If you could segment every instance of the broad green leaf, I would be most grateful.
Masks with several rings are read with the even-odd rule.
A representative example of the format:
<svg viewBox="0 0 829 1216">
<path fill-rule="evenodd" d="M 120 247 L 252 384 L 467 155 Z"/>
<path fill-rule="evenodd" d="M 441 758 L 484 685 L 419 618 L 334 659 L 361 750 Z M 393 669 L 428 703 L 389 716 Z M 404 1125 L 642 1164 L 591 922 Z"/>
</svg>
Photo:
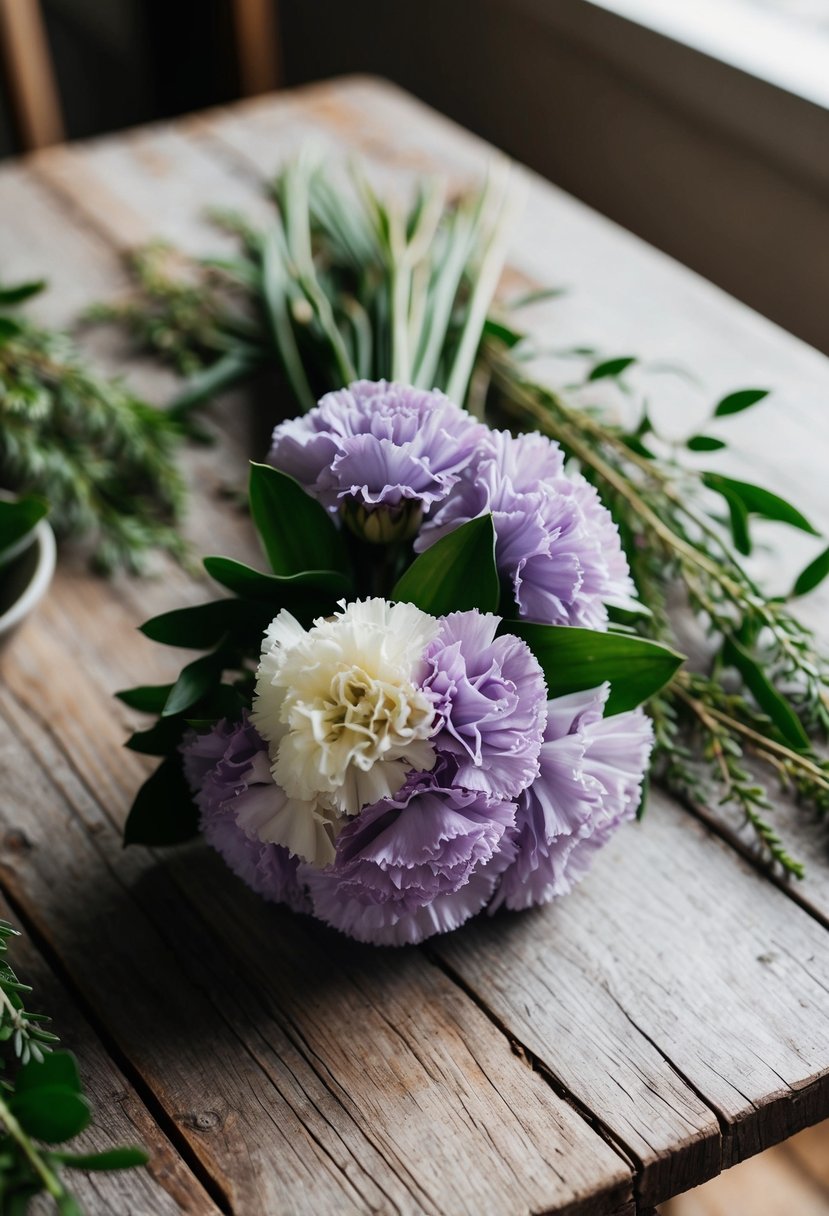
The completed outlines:
<svg viewBox="0 0 829 1216">
<path fill-rule="evenodd" d="M 277 575 L 260 572 L 235 560 L 218 556 L 209 556 L 204 559 L 204 568 L 216 581 L 239 596 L 270 601 L 277 605 L 291 608 L 292 603 L 315 598 L 322 604 L 324 598 L 335 600 L 349 593 L 352 581 L 343 572 L 335 570 L 307 570 L 291 575 Z"/>
<path fill-rule="evenodd" d="M 183 774 L 180 757 L 167 758 L 141 787 L 134 801 L 125 826 L 124 845 L 141 844 L 151 846 L 164 846 L 183 842 L 195 836 L 198 830 L 198 812 Z"/>
<path fill-rule="evenodd" d="M 57 1086 L 78 1094 L 82 1092 L 82 1086 L 76 1060 L 71 1052 L 63 1050 L 48 1053 L 42 1062 L 32 1061 L 22 1067 L 15 1078 L 15 1092 L 19 1094 L 26 1091 L 40 1089 L 46 1086 Z"/>
<path fill-rule="evenodd" d="M 87 1126 L 91 1114 L 89 1104 L 83 1095 L 75 1061 L 71 1053 L 60 1051 L 47 1054 L 42 1061 L 30 1061 L 20 1069 L 15 1079 L 15 1091 L 8 1100 L 10 1108 L 24 1129 L 30 1136 L 48 1143 L 58 1143 L 75 1137 Z"/>
<path fill-rule="evenodd" d="M 500 593 L 500 586 L 495 560 L 495 535 L 492 516 L 488 514 L 472 520 L 442 538 L 416 558 L 398 581 L 392 593 L 393 600 L 413 603 L 424 611 L 437 616 L 452 612 L 476 608 L 484 612 L 497 612 Z"/>
<path fill-rule="evenodd" d="M 720 417 L 741 412 L 769 396 L 769 390 L 757 389 L 747 389 L 731 393 L 719 401 L 714 412 L 714 417 Z"/>
<path fill-rule="evenodd" d="M 786 742 L 797 751 L 810 751 L 810 741 L 801 722 L 788 702 L 776 690 L 752 655 L 736 639 L 730 638 L 724 643 L 722 653 L 723 661 L 737 669 L 760 707 L 770 718 Z"/>
<path fill-rule="evenodd" d="M 526 641 L 543 669 L 550 698 L 590 689 L 609 681 L 611 688 L 605 714 L 610 715 L 630 710 L 646 701 L 668 682 L 684 660 L 684 656 L 655 642 L 632 636 L 565 626 L 551 626 L 512 620 L 503 622 L 502 632 L 514 634 Z"/>
<path fill-rule="evenodd" d="M 285 576 L 300 574 L 309 569 L 347 571 L 348 566 L 346 550 L 341 536 L 325 509 L 305 492 L 293 478 L 267 465 L 252 463 L 249 490 L 251 514 L 274 574 Z"/>
<path fill-rule="evenodd" d="M 687 448 L 692 451 L 699 452 L 717 451 L 723 449 L 727 446 L 725 442 L 717 438 L 704 435 L 698 435 L 691 438 L 687 441 Z"/>
<path fill-rule="evenodd" d="M 588 381 L 595 381 L 606 378 L 618 377 L 638 360 L 634 357 L 619 357 L 600 362 L 593 367 L 588 376 Z"/>
<path fill-rule="evenodd" d="M 0 308 L 13 307 L 38 294 L 44 290 L 46 286 L 45 279 L 20 283 L 9 287 L 0 287 Z"/>
<path fill-rule="evenodd" d="M 145 1165 L 149 1160 L 149 1155 L 146 1150 L 137 1146 L 124 1146 L 91 1154 L 56 1153 L 53 1154 L 66 1168 L 93 1172 L 119 1170 L 133 1168 Z"/>
<path fill-rule="evenodd" d="M 91 1115 L 90 1106 L 85 1097 L 60 1087 L 44 1086 L 38 1090 L 16 1095 L 9 1101 L 10 1108 L 28 1135 L 47 1143 L 59 1143 L 70 1139 L 79 1134 L 88 1125 Z"/>
<path fill-rule="evenodd" d="M 243 636 L 247 633 L 252 636 L 265 629 L 272 615 L 267 605 L 229 598 L 186 608 L 173 610 L 150 619 L 140 627 L 142 633 L 153 641 L 182 648 L 205 650 L 215 647 L 225 635 Z"/>
<path fill-rule="evenodd" d="M 171 683 L 166 685 L 142 686 L 121 690 L 115 693 L 114 696 L 132 709 L 145 713 L 160 714 L 166 702 L 172 687 Z"/>
<path fill-rule="evenodd" d="M 731 496 L 739 498 L 749 514 L 755 514 L 770 520 L 782 522 L 814 535 L 820 535 L 804 516 L 794 507 L 776 494 L 755 485 L 730 478 L 714 473 L 703 473 L 702 478 L 705 485 L 727 498 Z"/>
<path fill-rule="evenodd" d="M 182 713 L 205 697 L 213 687 L 219 684 L 223 667 L 223 657 L 220 653 L 212 652 L 195 660 L 183 668 L 172 688 L 162 710 L 162 717 L 168 717 Z"/>
<path fill-rule="evenodd" d="M 805 567 L 796 580 L 791 593 L 792 596 L 803 596 L 819 585 L 829 573 L 829 548 L 826 548 L 821 554 Z"/>
</svg>

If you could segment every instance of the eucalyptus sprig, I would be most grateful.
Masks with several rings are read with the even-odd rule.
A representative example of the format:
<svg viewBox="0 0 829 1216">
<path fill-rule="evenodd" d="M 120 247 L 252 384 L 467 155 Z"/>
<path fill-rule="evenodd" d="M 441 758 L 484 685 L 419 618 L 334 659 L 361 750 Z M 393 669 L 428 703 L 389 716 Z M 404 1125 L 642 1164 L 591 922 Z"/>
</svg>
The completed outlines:
<svg viewBox="0 0 829 1216">
<path fill-rule="evenodd" d="M 138 341 L 181 368 L 192 357 L 201 369 L 174 404 L 185 415 L 220 389 L 267 368 L 289 388 L 289 413 L 310 408 L 321 394 L 356 377 L 407 379 L 420 387 L 441 388 L 475 413 L 519 430 L 538 429 L 556 440 L 598 490 L 618 524 L 643 609 L 639 616 L 613 625 L 674 646 L 678 633 L 669 597 L 678 586 L 709 634 L 709 649 L 692 671 L 684 670 L 650 704 L 657 737 L 656 774 L 681 796 L 700 802 L 715 797 L 740 807 L 769 858 L 794 875 L 802 872 L 768 820 L 773 811 L 766 787 L 745 769 L 745 758 L 756 759 L 805 802 L 825 811 L 827 767 L 814 748 L 827 731 L 827 664 L 816 641 L 785 600 L 771 596 L 751 578 L 740 559 L 751 550 L 751 520 L 760 516 L 809 532 L 816 531 L 797 509 L 765 489 L 711 472 L 699 473 L 660 449 L 646 410 L 634 430 L 626 430 L 597 407 L 585 408 L 579 394 L 535 382 L 527 372 L 526 342 L 492 303 L 506 250 L 511 210 L 505 172 L 498 170 L 481 191 L 452 198 L 440 182 L 419 183 L 409 201 L 379 197 L 358 168 L 336 178 L 306 154 L 280 173 L 273 190 L 275 221 L 259 231 L 234 216 L 221 219 L 239 238 L 238 256 L 189 264 L 183 280 L 179 254 L 156 254 L 151 273 L 140 263 L 136 293 L 116 311 Z M 746 389 L 723 398 L 713 412 L 720 419 L 749 408 L 766 396 L 764 390 Z M 635 360 L 626 356 L 600 359 L 588 369 L 587 384 L 622 376 Z M 829 549 L 800 574 L 792 593 L 805 595 L 829 573 Z M 723 442 L 701 433 L 687 442 L 691 451 L 715 451 Z"/>
<path fill-rule="evenodd" d="M 10 924 L 0 920 L 0 1061 L 7 1071 L 0 1083 L 0 1216 L 23 1216 L 31 1199 L 44 1192 L 49 1195 L 61 1216 L 81 1216 L 83 1210 L 62 1177 L 64 1170 L 98 1171 L 123 1169 L 145 1164 L 148 1156 L 142 1149 L 127 1146 L 97 1153 L 77 1153 L 57 1147 L 77 1136 L 88 1125 L 92 1110 L 83 1090 L 74 1057 L 69 1052 L 55 1049 L 58 1037 L 45 1028 L 50 1018 L 27 1010 L 25 1001 L 32 988 L 21 982 L 7 960 L 9 941 L 19 933 Z M 12 1076 L 9 1066 L 19 1065 Z"/>
<path fill-rule="evenodd" d="M 180 556 L 184 549 L 176 525 L 184 504 L 184 484 L 174 459 L 180 428 L 161 411 L 137 399 L 122 384 L 96 374 L 66 334 L 37 326 L 17 311 L 20 305 L 44 288 L 41 282 L 0 289 L 0 488 L 40 495 L 49 502 L 51 523 L 62 536 L 92 540 L 94 563 L 105 572 L 121 567 L 139 570 L 149 549 L 162 548 Z"/>
</svg>

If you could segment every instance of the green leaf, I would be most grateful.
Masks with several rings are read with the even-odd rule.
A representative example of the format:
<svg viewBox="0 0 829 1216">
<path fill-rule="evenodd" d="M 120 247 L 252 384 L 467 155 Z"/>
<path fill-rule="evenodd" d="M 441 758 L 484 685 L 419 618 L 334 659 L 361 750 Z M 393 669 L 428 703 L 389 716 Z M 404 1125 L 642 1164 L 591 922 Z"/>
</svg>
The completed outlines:
<svg viewBox="0 0 829 1216">
<path fill-rule="evenodd" d="M 531 290 L 506 301 L 504 307 L 511 311 L 519 310 L 530 305 L 555 299 L 567 294 L 567 288 L 559 287 L 551 287 Z"/>
<path fill-rule="evenodd" d="M 48 512 L 48 505 L 44 499 L 31 495 L 10 501 L 0 500 L 0 560 L 2 560 L 3 553 L 15 546 L 36 527 L 39 522 Z"/>
<path fill-rule="evenodd" d="M 314 569 L 347 571 L 347 556 L 342 539 L 329 515 L 321 505 L 307 494 L 293 478 L 269 466 L 252 462 L 249 489 L 251 513 L 274 575 L 288 576 L 304 573 L 311 565 Z"/>
<path fill-rule="evenodd" d="M 56 1205 L 59 1216 L 84 1216 L 84 1212 L 76 1198 L 67 1191 L 63 1191 L 55 1200 Z"/>
<path fill-rule="evenodd" d="M 725 442 L 717 438 L 704 435 L 698 435 L 689 439 L 686 446 L 689 450 L 699 452 L 717 451 L 723 449 L 727 446 Z"/>
<path fill-rule="evenodd" d="M 630 710 L 646 701 L 669 681 L 684 660 L 684 656 L 655 642 L 626 634 L 608 633 L 567 626 L 542 625 L 513 620 L 504 622 L 502 632 L 514 634 L 527 642 L 543 669 L 550 698 L 590 689 L 609 681 L 611 690 L 604 714 L 610 715 Z"/>
<path fill-rule="evenodd" d="M 752 547 L 748 512 L 742 499 L 734 494 L 720 489 L 729 510 L 729 517 L 732 536 L 735 546 L 740 553 L 747 556 L 751 553 Z"/>
<path fill-rule="evenodd" d="M 797 751 L 810 751 L 810 741 L 800 720 L 788 702 L 773 686 L 753 656 L 734 637 L 725 641 L 722 652 L 723 661 L 737 669 L 760 707 L 774 723 L 784 740 Z"/>
<path fill-rule="evenodd" d="M 50 1053 L 42 1062 L 32 1061 L 20 1069 L 15 1080 L 15 1093 L 19 1094 L 31 1090 L 37 1090 L 47 1086 L 58 1086 L 78 1094 L 82 1093 L 82 1086 L 76 1060 L 73 1054 L 68 1051 L 62 1050 Z"/>
<path fill-rule="evenodd" d="M 132 709 L 142 712 L 154 714 L 160 714 L 166 702 L 172 688 L 172 684 L 165 685 L 139 686 L 133 688 L 117 691 L 114 696 Z"/>
<path fill-rule="evenodd" d="M 0 288 L 0 308 L 13 307 L 42 292 L 46 286 L 45 279 L 20 283 L 10 287 Z"/>
<path fill-rule="evenodd" d="M 442 538 L 417 557 L 398 581 L 392 593 L 392 600 L 413 603 L 423 611 L 438 615 L 476 608 L 484 612 L 497 612 L 500 593 L 500 587 L 495 558 L 495 534 L 491 513 L 471 520 Z"/>
<path fill-rule="evenodd" d="M 18 336 L 23 332 L 23 325 L 9 316 L 0 316 L 0 345 L 4 344 L 11 339 Z"/>
<path fill-rule="evenodd" d="M 178 716 L 161 718 L 149 729 L 134 732 L 126 741 L 125 747 L 140 754 L 163 757 L 172 755 L 176 753 L 186 725 L 182 717 Z"/>
<path fill-rule="evenodd" d="M 228 634 L 244 637 L 264 630 L 272 616 L 267 605 L 256 604 L 241 600 L 228 598 L 186 608 L 173 610 L 150 619 L 139 628 L 151 640 L 164 644 L 184 648 L 206 650 L 215 647 Z"/>
<path fill-rule="evenodd" d="M 291 575 L 277 575 L 260 572 L 233 559 L 217 556 L 207 556 L 203 563 L 208 573 L 219 583 L 241 597 L 271 601 L 276 604 L 290 608 L 292 601 L 309 599 L 308 591 L 319 593 L 316 597 L 335 600 L 349 593 L 351 589 L 351 581 L 347 575 L 338 570 L 307 570 Z"/>
<path fill-rule="evenodd" d="M 151 846 L 162 846 L 185 842 L 198 833 L 198 812 L 183 774 L 180 757 L 167 758 L 141 787 L 134 801 L 125 826 L 124 845 L 141 844 Z"/>
<path fill-rule="evenodd" d="M 502 322 L 490 317 L 486 321 L 483 328 L 483 336 L 497 339 L 510 350 L 524 340 L 525 335 L 519 332 Z"/>
<path fill-rule="evenodd" d="M 170 417 L 180 421 L 198 406 L 226 391 L 237 382 L 251 375 L 261 357 L 247 349 L 243 348 L 238 350 L 232 349 L 206 368 L 201 370 L 188 379 L 183 389 L 170 404 L 167 411 Z"/>
<path fill-rule="evenodd" d="M 829 573 L 829 547 L 803 569 L 797 578 L 791 593 L 792 596 L 803 596 L 818 586 Z"/>
<path fill-rule="evenodd" d="M 782 522 L 814 535 L 820 535 L 804 516 L 794 507 L 776 494 L 757 486 L 713 473 L 703 473 L 702 478 L 705 485 L 727 498 L 733 496 L 739 498 L 749 514 L 755 514 L 770 520 Z"/>
<path fill-rule="evenodd" d="M 28 1135 L 47 1143 L 59 1143 L 78 1135 L 89 1123 L 91 1113 L 89 1103 L 83 1095 L 74 1057 L 69 1052 L 54 1052 L 45 1056 L 43 1061 L 31 1061 L 20 1069 L 15 1080 L 15 1091 L 8 1100 L 10 1108 Z"/>
<path fill-rule="evenodd" d="M 757 389 L 747 389 L 732 393 L 720 400 L 715 409 L 713 417 L 719 417 L 739 413 L 769 396 L 769 390 Z"/>
<path fill-rule="evenodd" d="M 123 1146 L 95 1153 L 87 1154 L 57 1153 L 53 1154 L 66 1168 L 94 1172 L 119 1170 L 133 1168 L 145 1165 L 149 1160 L 149 1155 L 146 1150 L 137 1146 Z"/>
<path fill-rule="evenodd" d="M 223 667 L 223 655 L 214 651 L 195 660 L 183 668 L 172 688 L 161 712 L 164 718 L 182 713 L 206 696 L 211 689 L 219 683 Z"/>
<path fill-rule="evenodd" d="M 590 372 L 587 378 L 589 382 L 607 378 L 618 377 L 629 367 L 637 361 L 635 357 L 620 357 L 603 361 L 595 365 Z"/>
</svg>

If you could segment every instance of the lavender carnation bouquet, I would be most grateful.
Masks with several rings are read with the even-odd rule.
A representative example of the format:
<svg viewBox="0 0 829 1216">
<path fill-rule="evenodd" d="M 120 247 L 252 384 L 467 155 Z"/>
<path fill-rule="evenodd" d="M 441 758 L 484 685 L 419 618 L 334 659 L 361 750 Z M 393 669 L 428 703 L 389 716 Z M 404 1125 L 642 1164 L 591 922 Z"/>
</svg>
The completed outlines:
<svg viewBox="0 0 829 1216">
<path fill-rule="evenodd" d="M 617 528 L 584 477 L 566 471 L 560 446 L 537 434 L 513 436 L 481 424 L 442 393 L 385 381 L 358 381 L 326 396 L 308 414 L 277 425 L 267 463 L 252 466 L 249 503 L 272 570 L 260 573 L 228 559 L 206 558 L 207 570 L 234 596 L 153 619 L 143 630 L 160 641 L 211 646 L 170 688 L 133 690 L 132 704 L 158 699 L 162 717 L 149 736 L 168 733 L 172 752 L 136 800 L 126 833 L 129 841 L 183 838 L 197 825 L 234 872 L 263 897 L 310 914 L 359 940 L 399 946 L 453 929 L 483 909 L 524 908 L 567 893 L 617 827 L 636 813 L 651 748 L 652 725 L 637 704 L 669 680 L 680 657 L 653 642 L 609 631 L 608 605 L 630 605 L 633 589 Z M 177 801 L 170 814 L 170 777 Z"/>
<path fill-rule="evenodd" d="M 584 381 L 552 389 L 531 371 L 543 349 L 515 328 L 514 314 L 544 291 L 495 302 L 512 214 L 505 180 L 495 171 L 483 189 L 451 197 L 441 181 L 415 182 L 406 201 L 378 196 L 359 167 L 347 176 L 303 153 L 274 183 L 274 220 L 261 230 L 225 215 L 241 246 L 237 257 L 205 260 L 179 282 L 156 247 L 140 255 L 136 297 L 109 310 L 158 355 L 192 376 L 170 410 L 183 426 L 193 425 L 193 410 L 224 387 L 270 376 L 279 419 L 265 463 L 251 466 L 249 507 L 270 568 L 260 572 L 223 556 L 204 560 L 226 597 L 157 617 L 142 628 L 155 641 L 204 651 L 170 684 L 119 693 L 130 707 L 157 715 L 156 724 L 133 734 L 127 746 L 163 760 L 137 796 L 126 828 L 126 841 L 156 844 L 183 840 L 200 831 L 249 887 L 365 941 L 399 944 L 451 929 L 482 909 L 523 908 L 568 892 L 608 836 L 640 809 L 646 769 L 694 808 L 715 799 L 742 813 L 769 861 L 791 875 L 803 872 L 768 818 L 774 810 L 755 766 L 764 766 L 812 808 L 829 809 L 829 764 L 814 747 L 829 727 L 827 662 L 788 603 L 829 577 L 829 549 L 802 570 L 788 597 L 766 595 L 744 565 L 756 519 L 816 533 L 794 506 L 759 486 L 685 466 L 658 433 L 645 401 L 630 424 L 608 415 L 594 394 L 613 383 L 622 394 L 634 357 L 587 357 Z M 705 652 L 681 667 L 677 592 L 706 634 Z M 766 391 L 746 388 L 724 396 L 711 411 L 715 425 L 763 401 Z M 726 441 L 703 433 L 686 440 L 692 453 L 717 452 Z"/>
</svg>

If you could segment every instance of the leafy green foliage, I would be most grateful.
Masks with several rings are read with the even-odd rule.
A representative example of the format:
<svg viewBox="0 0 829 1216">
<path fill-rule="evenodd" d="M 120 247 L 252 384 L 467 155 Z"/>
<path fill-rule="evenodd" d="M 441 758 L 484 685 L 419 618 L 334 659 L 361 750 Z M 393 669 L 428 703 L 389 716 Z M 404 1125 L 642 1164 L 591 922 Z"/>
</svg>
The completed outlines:
<svg viewBox="0 0 829 1216">
<path fill-rule="evenodd" d="M 0 315 L 0 484 L 8 489 L 39 495 L 48 500 L 53 525 L 61 536 L 91 539 L 95 565 L 107 571 L 120 567 L 139 570 L 148 551 L 158 547 L 180 555 L 184 551 L 176 527 L 184 497 L 183 482 L 173 459 L 180 434 L 177 425 L 162 412 L 134 398 L 123 385 L 94 374 L 66 335 L 41 328 L 20 316 Z M 0 289 L 0 310 L 16 306 L 41 289 L 42 283 Z"/>
<path fill-rule="evenodd" d="M 18 980 L 7 960 L 9 940 L 19 934 L 9 923 L 0 920 L 0 1043 L 5 1054 L 4 1065 L 18 1064 L 14 1076 L 7 1070 L 0 1084 L 0 1213 L 6 1216 L 25 1213 L 32 1198 L 45 1191 L 63 1216 L 81 1216 L 81 1208 L 61 1177 L 63 1169 L 103 1171 L 130 1168 L 147 1163 L 147 1155 L 142 1149 L 126 1146 L 99 1153 L 76 1154 L 48 1147 L 68 1142 L 85 1129 L 91 1118 L 91 1106 L 85 1095 L 74 1057 L 67 1051 L 53 1050 L 58 1038 L 45 1028 L 47 1017 L 27 1012 L 23 997 L 32 990 Z"/>
<path fill-rule="evenodd" d="M 413 603 L 424 611 L 437 615 L 476 608 L 484 612 L 497 612 L 500 592 L 498 573 L 495 563 L 495 533 L 491 514 L 470 521 L 442 538 L 415 559 L 393 588 L 392 599 Z"/>
<path fill-rule="evenodd" d="M 683 656 L 662 645 L 633 635 L 597 631 L 566 626 L 552 626 L 507 620 L 504 625 L 505 631 L 517 635 L 527 642 L 543 669 L 549 697 L 555 697 L 593 688 L 609 680 L 611 686 L 605 712 L 612 715 L 632 709 L 645 702 L 665 686 L 684 661 Z"/>
</svg>

